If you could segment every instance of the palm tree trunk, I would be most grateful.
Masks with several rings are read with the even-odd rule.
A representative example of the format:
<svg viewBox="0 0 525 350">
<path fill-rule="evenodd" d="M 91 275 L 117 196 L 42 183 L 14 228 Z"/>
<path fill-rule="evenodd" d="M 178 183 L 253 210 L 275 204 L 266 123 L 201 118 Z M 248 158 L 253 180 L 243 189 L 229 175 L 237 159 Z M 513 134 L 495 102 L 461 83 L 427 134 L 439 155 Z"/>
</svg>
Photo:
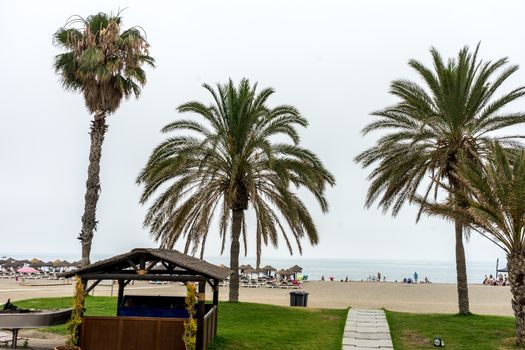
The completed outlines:
<svg viewBox="0 0 525 350">
<path fill-rule="evenodd" d="M 90 137 L 91 141 L 89 158 L 88 175 L 86 186 L 84 213 L 82 217 L 82 227 L 80 235 L 78 237 L 82 244 L 82 256 L 81 265 L 85 266 L 90 264 L 90 254 L 93 235 L 97 228 L 96 212 L 96 208 L 100 193 L 100 163 L 102 146 L 107 129 L 106 120 L 106 113 L 102 111 L 96 111 L 94 120 L 91 123 Z"/>
<path fill-rule="evenodd" d="M 522 254 L 511 254 L 507 256 L 509 279 L 511 290 L 513 296 L 512 305 L 516 320 L 516 344 L 519 346 L 525 345 L 525 267 L 525 256 Z"/>
<path fill-rule="evenodd" d="M 463 229 L 462 224 L 456 221 L 455 224 L 455 243 L 456 263 L 457 281 L 458 301 L 459 313 L 463 315 L 470 315 L 469 306 L 468 288 L 467 279 L 466 262 L 463 241 Z"/>
<path fill-rule="evenodd" d="M 257 233 L 256 242 L 256 269 L 260 269 L 261 257 L 261 253 L 262 249 L 261 244 L 262 246 L 262 240 L 261 233 L 260 235 L 258 231 Z"/>
<path fill-rule="evenodd" d="M 456 265 L 457 281 L 458 303 L 459 315 L 470 315 L 468 289 L 466 263 L 465 252 L 463 242 L 463 224 L 457 220 L 455 222 L 455 249 Z M 452 175 L 448 175 L 448 179 L 453 189 L 453 193 L 454 205 L 457 206 L 464 207 L 465 205 L 457 194 L 460 192 L 461 188 L 457 180 Z"/>
<path fill-rule="evenodd" d="M 243 215 L 244 214 L 242 209 L 232 209 L 232 237 L 230 255 L 230 270 L 232 270 L 232 273 L 230 277 L 229 290 L 229 302 L 238 302 L 239 290 L 239 266 L 240 244 L 240 237 L 242 225 Z"/>
</svg>

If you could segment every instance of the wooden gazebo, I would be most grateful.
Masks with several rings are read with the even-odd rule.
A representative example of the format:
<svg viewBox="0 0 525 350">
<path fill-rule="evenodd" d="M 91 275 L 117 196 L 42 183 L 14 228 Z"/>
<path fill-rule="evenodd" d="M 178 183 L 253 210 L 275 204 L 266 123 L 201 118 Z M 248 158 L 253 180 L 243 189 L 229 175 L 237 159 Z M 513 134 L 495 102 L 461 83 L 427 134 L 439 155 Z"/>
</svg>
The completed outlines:
<svg viewBox="0 0 525 350">
<path fill-rule="evenodd" d="M 80 333 L 80 345 L 83 350 L 145 349 L 180 350 L 185 349 L 182 339 L 184 331 L 184 322 L 187 318 L 184 308 L 184 297 L 124 296 L 125 288 L 132 280 L 198 282 L 198 302 L 196 311 L 197 327 L 197 350 L 205 350 L 215 337 L 217 328 L 217 321 L 219 282 L 227 277 L 231 271 L 181 253 L 175 250 L 138 248 L 126 253 L 103 260 L 77 270 L 61 274 L 67 278 L 78 275 L 82 282 L 86 296 L 101 280 L 118 280 L 117 316 L 113 317 L 84 316 Z M 213 304 L 205 304 L 205 287 L 207 282 L 213 290 Z M 94 281 L 89 286 L 87 281 Z"/>
</svg>

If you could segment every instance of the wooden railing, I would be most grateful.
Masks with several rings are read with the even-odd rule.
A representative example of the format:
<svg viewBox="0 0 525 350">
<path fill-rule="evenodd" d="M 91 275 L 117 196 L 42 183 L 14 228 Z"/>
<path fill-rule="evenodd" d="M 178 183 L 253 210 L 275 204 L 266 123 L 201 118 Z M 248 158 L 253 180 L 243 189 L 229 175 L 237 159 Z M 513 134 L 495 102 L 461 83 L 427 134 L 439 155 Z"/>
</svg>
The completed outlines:
<svg viewBox="0 0 525 350">
<path fill-rule="evenodd" d="M 210 344 L 212 343 L 214 338 L 215 338 L 217 326 L 217 306 L 213 306 L 204 317 L 204 333 L 203 331 L 204 337 L 204 349 L 207 349 Z"/>
</svg>

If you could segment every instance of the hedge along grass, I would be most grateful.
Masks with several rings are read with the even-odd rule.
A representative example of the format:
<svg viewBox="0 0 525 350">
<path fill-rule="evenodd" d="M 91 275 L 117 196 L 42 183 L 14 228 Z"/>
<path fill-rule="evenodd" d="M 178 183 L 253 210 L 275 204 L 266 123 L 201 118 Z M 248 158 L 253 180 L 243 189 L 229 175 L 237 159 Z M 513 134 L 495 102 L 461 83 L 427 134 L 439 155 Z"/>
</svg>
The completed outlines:
<svg viewBox="0 0 525 350">
<path fill-rule="evenodd" d="M 346 309 L 329 309 L 295 308 L 261 304 L 220 302 L 218 316 L 218 332 L 215 343 L 209 348 L 215 350 L 259 349 L 328 350 L 340 350 L 347 311 Z M 97 297 L 87 296 L 86 301 L 86 316 L 114 316 L 116 312 L 116 297 Z M 18 307 L 41 309 L 66 308 L 72 305 L 72 297 L 63 297 L 61 298 L 42 298 L 19 301 L 15 303 Z M 43 331 L 63 334 L 67 334 L 65 325 L 44 328 Z"/>
</svg>

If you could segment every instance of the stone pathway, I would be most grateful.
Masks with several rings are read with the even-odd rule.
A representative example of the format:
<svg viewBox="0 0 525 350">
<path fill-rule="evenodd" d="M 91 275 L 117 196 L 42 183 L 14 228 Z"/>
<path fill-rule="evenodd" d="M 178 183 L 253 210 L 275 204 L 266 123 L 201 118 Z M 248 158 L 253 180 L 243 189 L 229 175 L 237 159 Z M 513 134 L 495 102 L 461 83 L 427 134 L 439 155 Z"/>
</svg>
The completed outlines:
<svg viewBox="0 0 525 350">
<path fill-rule="evenodd" d="M 359 350 L 382 349 L 393 349 L 393 346 L 387 321 L 383 310 L 377 310 L 355 309 L 351 308 L 348 314 L 342 342 L 343 346 L 343 350 Z"/>
</svg>

